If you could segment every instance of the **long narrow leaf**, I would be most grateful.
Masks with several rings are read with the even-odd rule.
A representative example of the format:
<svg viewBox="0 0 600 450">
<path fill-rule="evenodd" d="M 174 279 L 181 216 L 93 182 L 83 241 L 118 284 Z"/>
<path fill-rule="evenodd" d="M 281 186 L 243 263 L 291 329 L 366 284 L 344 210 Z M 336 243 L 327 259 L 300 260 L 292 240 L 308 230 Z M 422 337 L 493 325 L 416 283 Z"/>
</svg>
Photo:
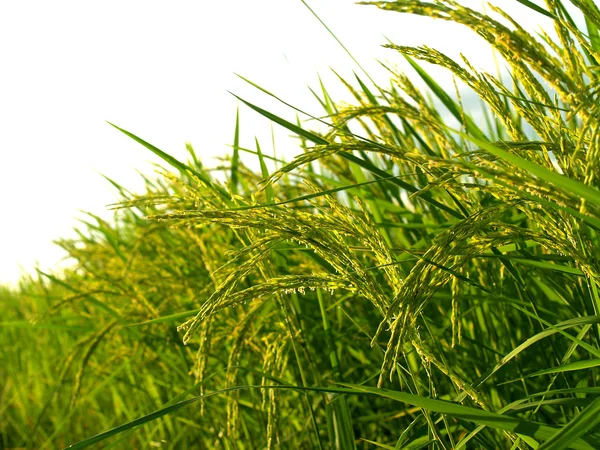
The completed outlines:
<svg viewBox="0 0 600 450">
<path fill-rule="evenodd" d="M 541 7 L 529 0 L 516 0 L 520 3 L 541 14 L 547 17 L 555 20 L 559 20 L 558 17 Z"/>
<path fill-rule="evenodd" d="M 561 429 L 552 437 L 540 446 L 538 450 L 560 450 L 571 446 L 579 438 L 600 423 L 600 398 L 598 398 L 589 405 L 574 419 Z"/>
<path fill-rule="evenodd" d="M 429 411 L 447 415 L 459 419 L 468 421 L 498 429 L 515 433 L 544 441 L 554 436 L 557 430 L 555 428 L 509 416 L 494 413 L 465 406 L 459 404 L 415 395 L 402 392 L 360 385 L 340 384 L 359 392 L 364 392 L 419 407 Z M 590 438 L 573 439 L 567 448 L 580 449 L 592 449 L 600 443 Z"/>
</svg>

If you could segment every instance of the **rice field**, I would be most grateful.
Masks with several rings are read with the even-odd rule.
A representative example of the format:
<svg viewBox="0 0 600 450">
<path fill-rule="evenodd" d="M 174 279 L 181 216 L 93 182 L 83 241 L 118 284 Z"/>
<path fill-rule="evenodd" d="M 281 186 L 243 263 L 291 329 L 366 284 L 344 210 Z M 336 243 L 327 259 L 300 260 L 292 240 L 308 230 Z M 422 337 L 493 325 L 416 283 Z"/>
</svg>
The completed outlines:
<svg viewBox="0 0 600 450">
<path fill-rule="evenodd" d="M 294 123 L 242 98 L 239 105 L 297 136 L 298 157 L 284 161 L 264 150 L 259 141 L 245 148 L 243 121 L 233 123 L 232 150 L 217 168 L 204 166 L 189 143 L 189 160 L 180 161 L 115 123 L 111 125 L 165 161 L 161 177 L 146 177 L 146 192 L 139 196 L 112 179 L 122 198 L 111 223 L 93 215 L 80 226 L 77 239 L 57 241 L 76 263 L 62 273 L 42 273 L 23 279 L 18 290 L 1 289 L 0 335 L 0 448 L 329 449 L 599 449 L 600 441 L 600 10 L 593 0 L 516 1 L 554 21 L 554 34 L 536 33 L 490 5 L 487 15 L 450 0 L 363 2 L 364 7 L 458 22 L 489 42 L 510 74 L 479 73 L 468 60 L 454 60 L 432 48 L 387 45 L 391 53 L 411 64 L 410 74 L 388 67 L 389 79 L 379 83 L 366 74 L 339 81 L 354 98 L 354 104 L 338 103 L 323 84 L 312 90 L 323 109 L 312 115 L 285 103 L 298 118 Z M 448 92 L 428 73 L 432 63 L 453 74 L 458 89 Z M 478 108 L 465 107 L 461 94 L 466 88 L 481 100 Z M 285 102 L 265 86 L 254 85 L 266 97 Z"/>
</svg>

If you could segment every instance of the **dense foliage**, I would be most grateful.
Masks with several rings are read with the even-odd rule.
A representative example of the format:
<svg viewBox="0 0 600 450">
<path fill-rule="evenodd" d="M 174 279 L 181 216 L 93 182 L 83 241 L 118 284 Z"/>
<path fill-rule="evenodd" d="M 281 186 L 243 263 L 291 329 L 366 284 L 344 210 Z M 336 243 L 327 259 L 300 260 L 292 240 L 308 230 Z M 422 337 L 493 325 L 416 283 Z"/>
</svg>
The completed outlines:
<svg viewBox="0 0 600 450">
<path fill-rule="evenodd" d="M 184 164 L 127 131 L 117 128 L 163 158 L 175 172 L 147 181 L 147 193 L 138 197 L 113 181 L 123 196 L 114 224 L 91 216 L 75 240 L 59 241 L 77 263 L 62 275 L 39 273 L 39 280 L 24 280 L 18 292 L 0 291 L 3 315 L 0 331 L 0 447 L 60 448 L 85 439 L 73 449 L 97 442 L 112 448 L 271 448 L 600 449 L 600 236 L 600 11 L 592 0 L 572 0 L 568 10 L 559 0 L 546 0 L 545 8 L 521 1 L 555 25 L 555 36 L 532 34 L 494 7 L 488 16 L 450 0 L 366 2 L 383 9 L 460 22 L 488 41 L 510 68 L 510 77 L 477 72 L 467 60 L 455 61 L 433 49 L 387 46 L 405 56 L 429 90 L 424 93 L 410 77 L 389 68 L 390 82 L 385 87 L 364 79 L 340 80 L 355 97 L 355 106 L 338 106 L 323 87 L 317 96 L 327 115 L 325 132 L 311 131 L 241 99 L 244 105 L 298 135 L 301 154 L 289 163 L 240 145 L 240 120 L 236 124 L 233 153 L 219 170 L 225 181 L 201 164 L 190 145 L 190 161 Z M 481 99 L 484 121 L 439 86 L 417 60 L 444 66 Z M 259 174 L 246 167 L 250 157 L 261 163 Z"/>
</svg>

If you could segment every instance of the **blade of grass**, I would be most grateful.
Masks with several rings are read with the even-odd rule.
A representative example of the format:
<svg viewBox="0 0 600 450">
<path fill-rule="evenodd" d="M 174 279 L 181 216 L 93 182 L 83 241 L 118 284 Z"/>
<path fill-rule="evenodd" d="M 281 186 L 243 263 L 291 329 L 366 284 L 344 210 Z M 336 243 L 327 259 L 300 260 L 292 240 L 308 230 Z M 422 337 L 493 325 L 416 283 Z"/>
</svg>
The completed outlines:
<svg viewBox="0 0 600 450">
<path fill-rule="evenodd" d="M 216 192 L 220 194 L 223 199 L 228 199 L 229 195 L 225 189 L 215 183 L 208 177 L 204 174 L 199 172 L 166 153 L 135 135 L 123 129 L 112 123 L 107 121 L 107 123 L 142 145 L 171 165 L 184 173 L 188 173 L 196 177 Z"/>
<path fill-rule="evenodd" d="M 138 326 L 156 324 L 163 323 L 167 323 L 180 320 L 184 318 L 193 316 L 197 314 L 201 309 L 195 309 L 191 310 L 160 317 L 142 322 L 124 325 L 127 327 L 134 327 Z"/>
<path fill-rule="evenodd" d="M 413 59 L 407 55 L 403 55 L 409 63 L 432 91 L 452 114 L 458 122 L 465 126 L 467 132 L 479 139 L 487 141 L 487 137 L 483 131 L 478 127 L 471 117 L 466 114 L 461 108 L 458 103 L 454 101 L 436 81 Z"/>
<path fill-rule="evenodd" d="M 428 411 L 447 415 L 459 419 L 522 435 L 539 440 L 547 440 L 556 434 L 556 428 L 516 418 L 465 406 L 456 403 L 419 396 L 402 392 L 360 385 L 337 383 L 344 388 L 304 387 L 289 385 L 279 385 L 237 386 L 212 392 L 176 403 L 87 439 L 83 440 L 65 448 L 74 450 L 82 449 L 134 428 L 152 421 L 206 398 L 230 392 L 251 389 L 286 389 L 356 395 L 365 395 L 385 398 L 419 407 Z M 569 447 L 575 450 L 594 450 L 600 442 L 590 437 L 570 438 Z"/>
<path fill-rule="evenodd" d="M 578 361 L 574 363 L 567 364 L 556 367 L 545 369 L 525 376 L 525 377 L 512 380 L 501 383 L 502 385 L 511 383 L 525 379 L 539 376 L 549 374 L 553 374 L 565 372 L 569 371 L 573 371 L 591 368 L 600 366 L 600 359 L 590 359 L 588 360 Z"/>
<path fill-rule="evenodd" d="M 517 0 L 518 2 L 539 13 L 545 16 L 554 20 L 559 20 L 558 17 L 541 7 L 529 0 Z"/>
<path fill-rule="evenodd" d="M 234 135 L 233 148 L 233 153 L 232 158 L 230 179 L 231 181 L 231 189 L 234 194 L 238 193 L 238 188 L 239 182 L 238 178 L 239 164 L 239 149 L 240 151 L 239 142 L 240 129 L 239 110 L 239 106 L 236 110 L 236 119 Z"/>
<path fill-rule="evenodd" d="M 512 417 L 473 408 L 450 402 L 428 398 L 402 392 L 367 386 L 338 383 L 355 391 L 368 393 L 422 408 L 428 411 L 447 415 L 459 419 L 468 421 L 498 429 L 515 433 L 544 441 L 551 438 L 557 432 L 556 428 Z M 568 448 L 578 449 L 593 449 L 599 442 L 591 438 L 581 438 L 577 440 L 573 439 L 570 443 Z"/>
<path fill-rule="evenodd" d="M 269 172 L 267 167 L 257 138 L 255 138 L 255 143 L 261 171 L 261 174 L 264 180 L 268 180 L 269 176 Z M 274 191 L 271 183 L 267 181 L 266 187 L 265 187 L 267 202 L 272 204 L 274 201 Z"/>
<path fill-rule="evenodd" d="M 558 450 L 566 448 L 570 446 L 579 438 L 600 423 L 600 398 L 598 398 L 589 405 L 574 419 L 562 428 L 554 435 L 540 446 L 538 450 Z"/>
<path fill-rule="evenodd" d="M 550 183 L 555 187 L 569 194 L 574 194 L 586 199 L 596 206 L 600 206 L 600 191 L 597 190 L 566 176 L 550 170 L 533 162 L 523 158 L 482 140 L 464 133 L 454 130 L 457 133 L 491 154 L 508 162 L 532 174 L 541 179 Z"/>
<path fill-rule="evenodd" d="M 318 145 L 329 145 L 328 141 L 321 137 L 279 117 L 236 96 L 241 101 L 253 110 L 293 132 L 298 135 Z M 370 163 L 351 154 L 346 152 L 339 152 L 340 156 L 358 165 L 368 171 L 380 177 L 385 178 L 389 177 L 389 174 Z M 418 197 L 438 208 L 458 218 L 464 218 L 461 213 L 433 199 L 430 193 L 426 192 Z M 397 178 L 391 178 L 390 182 L 412 193 L 417 193 L 419 189 Z"/>
</svg>

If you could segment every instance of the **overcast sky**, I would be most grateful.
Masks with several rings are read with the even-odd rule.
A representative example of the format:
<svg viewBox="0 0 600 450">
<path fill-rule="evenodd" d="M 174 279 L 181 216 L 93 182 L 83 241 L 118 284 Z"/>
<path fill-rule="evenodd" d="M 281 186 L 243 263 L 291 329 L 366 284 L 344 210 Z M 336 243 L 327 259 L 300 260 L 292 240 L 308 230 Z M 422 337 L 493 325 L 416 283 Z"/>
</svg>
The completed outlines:
<svg viewBox="0 0 600 450">
<path fill-rule="evenodd" d="M 277 108 L 268 98 L 233 75 L 239 73 L 316 115 L 323 114 L 306 86 L 318 87 L 319 73 L 334 93 L 343 94 L 329 67 L 350 78 L 358 68 L 300 0 L 157 1 L 149 0 L 21 0 L 0 2 L 0 203 L 0 283 L 15 283 L 22 268 L 30 272 L 38 262 L 42 268 L 53 268 L 64 255 L 51 243 L 54 238 L 71 236 L 83 209 L 108 218 L 107 205 L 117 200 L 116 194 L 100 174 L 104 174 L 132 190 L 142 190 L 138 171 L 152 175 L 157 159 L 145 149 L 107 124 L 108 120 L 128 130 L 178 158 L 186 159 L 184 142 L 191 142 L 202 159 L 227 153 L 232 140 L 237 102 L 227 90 L 260 105 Z M 376 59 L 399 65 L 401 57 L 392 51 L 380 48 L 386 37 L 400 45 L 429 45 L 456 57 L 461 50 L 479 68 L 494 70 L 491 53 L 476 35 L 454 24 L 383 11 L 344 0 L 308 0 L 308 4 L 313 8 L 375 79 L 385 83 L 387 79 Z M 251 146 L 256 135 L 269 151 L 271 124 L 247 108 L 240 108 L 242 143 Z M 530 12 L 515 0 L 501 0 L 502 7 L 525 19 L 533 29 L 546 19 Z M 278 145 L 291 147 L 285 130 L 276 132 Z M 278 112 L 294 120 L 294 113 L 278 108 Z M 469 6 L 481 7 L 481 0 L 465 1 Z"/>
</svg>

